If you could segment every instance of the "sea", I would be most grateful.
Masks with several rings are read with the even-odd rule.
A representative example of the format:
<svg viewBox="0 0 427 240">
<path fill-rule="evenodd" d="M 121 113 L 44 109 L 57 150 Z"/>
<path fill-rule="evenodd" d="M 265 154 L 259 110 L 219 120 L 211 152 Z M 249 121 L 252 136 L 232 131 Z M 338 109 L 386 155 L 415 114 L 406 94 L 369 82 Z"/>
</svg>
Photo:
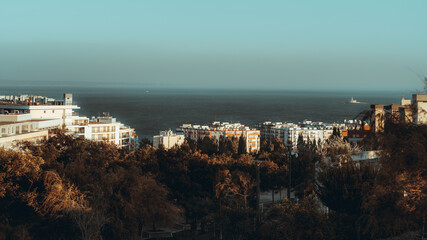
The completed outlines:
<svg viewBox="0 0 427 240">
<path fill-rule="evenodd" d="M 63 99 L 63 93 L 73 93 L 73 100 L 81 109 L 77 110 L 79 114 L 90 117 L 100 115 L 107 112 L 121 122 L 135 129 L 140 139 L 145 138 L 151 139 L 162 130 L 174 130 L 184 123 L 197 124 L 206 124 L 214 121 L 237 122 L 253 127 L 257 124 L 265 121 L 284 122 L 300 122 L 306 120 L 326 122 L 326 123 L 341 122 L 355 118 L 362 112 L 370 109 L 370 104 L 384 104 L 399 103 L 402 95 L 410 99 L 410 92 L 384 91 L 320 91 L 288 90 L 262 90 L 184 89 L 149 88 L 139 87 L 89 87 L 33 86 L 29 87 L 21 86 L 0 87 L 0 95 L 9 95 L 32 94 L 46 96 L 58 99 Z M 347 104 L 352 97 L 363 104 Z"/>
</svg>

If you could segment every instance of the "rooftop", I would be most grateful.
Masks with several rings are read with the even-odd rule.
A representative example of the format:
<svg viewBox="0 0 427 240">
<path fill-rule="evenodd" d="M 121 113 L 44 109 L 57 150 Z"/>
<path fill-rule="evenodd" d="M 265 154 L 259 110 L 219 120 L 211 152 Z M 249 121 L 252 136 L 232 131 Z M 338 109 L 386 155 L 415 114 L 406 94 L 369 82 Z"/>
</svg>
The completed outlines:
<svg viewBox="0 0 427 240">
<path fill-rule="evenodd" d="M 0 105 L 5 105 L 26 106 L 38 106 L 65 105 L 72 105 L 72 94 L 64 94 L 64 99 L 67 99 L 65 100 L 58 100 L 44 96 L 36 95 L 30 95 L 24 94 L 22 95 L 0 95 Z"/>
<path fill-rule="evenodd" d="M 353 126 L 354 124 L 361 123 L 360 121 L 350 120 L 346 120 L 345 119 L 343 123 L 333 123 L 315 122 L 307 120 L 303 120 L 305 121 L 294 123 L 272 122 L 268 121 L 258 125 L 258 127 L 267 126 L 267 127 L 271 127 L 271 129 L 314 129 L 312 130 L 321 129 L 332 129 L 335 127 L 341 128 L 345 128 L 348 126 Z"/>
<path fill-rule="evenodd" d="M 206 125 L 200 125 L 184 124 L 179 127 L 182 129 L 193 129 L 210 130 L 214 131 L 215 130 L 219 131 L 228 130 L 256 130 L 251 128 L 240 123 L 218 122 L 213 122 L 212 124 Z"/>
</svg>

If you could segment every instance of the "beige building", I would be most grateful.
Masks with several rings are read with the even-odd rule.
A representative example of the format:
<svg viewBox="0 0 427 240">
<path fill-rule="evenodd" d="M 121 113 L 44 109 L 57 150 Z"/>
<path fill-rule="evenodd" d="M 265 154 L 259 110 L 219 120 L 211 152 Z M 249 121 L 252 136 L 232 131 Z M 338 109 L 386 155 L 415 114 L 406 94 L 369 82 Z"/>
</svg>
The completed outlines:
<svg viewBox="0 0 427 240">
<path fill-rule="evenodd" d="M 414 107 L 416 110 L 416 111 L 413 115 L 414 123 L 419 124 L 427 124 L 427 94 L 413 94 L 412 96 L 412 100 Z"/>
<path fill-rule="evenodd" d="M 161 130 L 160 135 L 153 136 L 153 147 L 158 148 L 159 148 L 160 145 L 163 145 L 165 149 L 169 149 L 175 146 L 179 146 L 184 143 L 185 139 L 185 136 L 181 134 L 175 134 L 170 130 L 168 131 L 162 131 Z"/>
<path fill-rule="evenodd" d="M 416 124 L 427 124 L 427 94 L 412 94 L 412 100 L 401 98 L 401 104 L 390 104 L 386 105 L 374 104 L 371 105 L 371 124 L 373 132 L 384 131 L 384 123 L 386 119 L 391 119 L 395 121 L 406 122 L 412 122 Z"/>
<path fill-rule="evenodd" d="M 392 104 L 385 105 L 379 104 L 372 104 L 371 107 L 371 124 L 373 132 L 377 132 L 385 130 L 384 129 L 385 120 L 388 119 L 393 119 L 397 121 L 401 121 L 406 118 L 406 114 L 409 114 L 410 109 L 410 105 Z M 405 113 L 405 116 L 402 116 L 401 113 Z M 412 119 L 409 120 L 412 122 Z"/>
<path fill-rule="evenodd" d="M 221 136 L 226 138 L 233 137 L 240 138 L 241 136 L 245 137 L 246 141 L 246 152 L 256 152 L 260 150 L 260 131 L 255 129 L 251 129 L 247 126 L 243 125 L 239 123 L 235 123 L 231 124 L 227 122 L 214 122 L 210 125 L 198 125 L 184 124 L 177 129 L 177 133 L 181 133 L 185 135 L 185 137 L 195 140 L 201 139 L 207 136 L 219 140 Z"/>
</svg>

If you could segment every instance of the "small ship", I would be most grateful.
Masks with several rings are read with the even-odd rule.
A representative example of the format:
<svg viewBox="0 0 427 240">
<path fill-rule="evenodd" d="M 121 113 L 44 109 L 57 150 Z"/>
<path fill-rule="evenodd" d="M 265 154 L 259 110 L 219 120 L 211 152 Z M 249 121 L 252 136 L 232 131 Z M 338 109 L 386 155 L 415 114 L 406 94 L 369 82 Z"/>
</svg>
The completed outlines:
<svg viewBox="0 0 427 240">
<path fill-rule="evenodd" d="M 351 98 L 348 102 L 345 103 L 352 104 L 366 104 L 368 103 L 362 102 L 360 102 L 355 99 L 352 97 Z"/>
</svg>

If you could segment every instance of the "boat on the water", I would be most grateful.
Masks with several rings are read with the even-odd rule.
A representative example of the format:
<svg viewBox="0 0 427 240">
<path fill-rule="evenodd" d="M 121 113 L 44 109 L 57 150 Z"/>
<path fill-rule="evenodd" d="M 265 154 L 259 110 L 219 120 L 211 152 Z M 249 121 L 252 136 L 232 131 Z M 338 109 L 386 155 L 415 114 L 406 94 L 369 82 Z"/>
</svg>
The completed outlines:
<svg viewBox="0 0 427 240">
<path fill-rule="evenodd" d="M 355 99 L 352 97 L 351 98 L 347 103 L 352 104 L 368 104 L 364 102 L 360 102 Z"/>
</svg>

